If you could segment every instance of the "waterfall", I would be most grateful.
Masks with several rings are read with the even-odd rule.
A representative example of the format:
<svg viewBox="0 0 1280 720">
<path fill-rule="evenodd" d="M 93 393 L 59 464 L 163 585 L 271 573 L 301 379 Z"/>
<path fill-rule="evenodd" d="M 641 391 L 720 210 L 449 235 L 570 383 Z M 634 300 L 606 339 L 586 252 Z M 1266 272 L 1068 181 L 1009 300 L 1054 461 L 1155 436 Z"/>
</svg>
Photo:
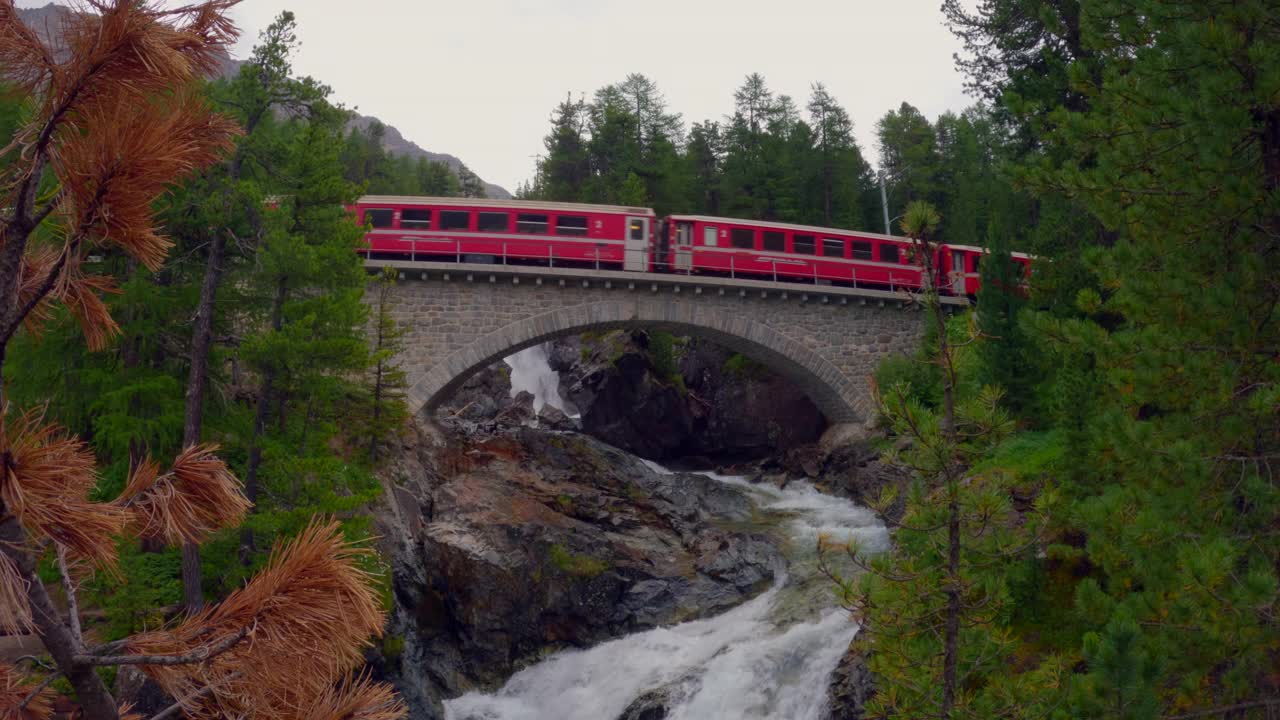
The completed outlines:
<svg viewBox="0 0 1280 720">
<path fill-rule="evenodd" d="M 743 478 L 706 473 L 711 478 L 746 489 L 762 508 L 787 513 L 790 570 L 779 574 L 771 590 L 719 616 L 636 633 L 584 650 L 562 651 L 514 675 L 503 688 L 493 694 L 471 693 L 445 703 L 447 720 L 614 720 L 639 696 L 659 688 L 667 691 L 668 720 L 818 720 L 823 716 L 830 677 L 858 629 L 846 612 L 835 606 L 833 590 L 814 568 L 816 537 L 822 532 L 837 538 L 853 536 L 868 550 L 887 548 L 887 531 L 871 512 L 845 499 L 822 494 L 808 483 L 794 482 L 783 488 L 751 484 Z M 669 472 L 663 467 L 649 463 L 657 472 Z"/>
<path fill-rule="evenodd" d="M 523 391 L 530 392 L 534 398 L 533 408 L 536 415 L 547 404 L 564 411 L 564 403 L 559 390 L 559 374 L 549 366 L 549 345 L 541 344 L 526 348 L 505 358 L 505 362 L 510 368 L 511 398 Z"/>
</svg>

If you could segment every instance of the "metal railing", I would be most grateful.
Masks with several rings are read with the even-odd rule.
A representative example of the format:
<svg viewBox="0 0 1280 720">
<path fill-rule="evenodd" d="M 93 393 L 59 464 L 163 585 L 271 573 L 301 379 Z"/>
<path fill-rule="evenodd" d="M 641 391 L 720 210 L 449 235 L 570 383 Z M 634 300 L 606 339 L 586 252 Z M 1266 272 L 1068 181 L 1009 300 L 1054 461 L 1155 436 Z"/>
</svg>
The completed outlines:
<svg viewBox="0 0 1280 720">
<path fill-rule="evenodd" d="M 644 269 L 632 272 L 649 272 L 654 269 L 665 274 L 690 275 L 697 273 L 725 273 L 724 267 L 693 268 L 692 257 L 688 261 L 689 268 L 680 269 L 681 262 L 673 263 L 654 257 L 651 249 L 624 249 L 622 260 L 601 256 L 602 245 L 593 246 L 590 256 L 579 253 L 556 255 L 556 244 L 547 244 L 545 257 L 539 252 L 511 251 L 511 245 L 521 248 L 535 247 L 534 243 L 501 241 L 501 253 L 463 253 L 461 239 L 413 239 L 399 241 L 409 245 L 407 253 L 411 262 L 438 260 L 451 257 L 454 262 L 462 263 L 467 256 L 484 256 L 492 259 L 492 264 L 512 265 L 512 261 L 524 262 L 528 261 L 545 262 L 548 267 L 554 268 L 558 259 L 562 267 L 583 267 L 626 271 L 627 265 L 636 265 Z M 863 278 L 859 278 L 857 265 L 849 265 L 849 275 L 825 273 L 820 274 L 816 264 L 802 260 L 755 256 L 749 258 L 750 267 L 744 266 L 748 261 L 735 254 L 728 255 L 727 277 L 758 280 L 766 277 L 776 283 L 825 284 L 848 283 L 851 288 L 880 289 L 915 291 L 920 289 L 919 270 L 887 271 L 887 277 L 880 277 L 886 270 L 863 270 Z M 376 251 L 380 255 L 405 255 L 405 250 L 374 250 L 367 248 L 360 252 L 369 260 Z M 807 273 L 779 271 L 779 265 L 807 267 Z M 760 268 L 762 261 L 770 264 L 768 269 Z"/>
</svg>

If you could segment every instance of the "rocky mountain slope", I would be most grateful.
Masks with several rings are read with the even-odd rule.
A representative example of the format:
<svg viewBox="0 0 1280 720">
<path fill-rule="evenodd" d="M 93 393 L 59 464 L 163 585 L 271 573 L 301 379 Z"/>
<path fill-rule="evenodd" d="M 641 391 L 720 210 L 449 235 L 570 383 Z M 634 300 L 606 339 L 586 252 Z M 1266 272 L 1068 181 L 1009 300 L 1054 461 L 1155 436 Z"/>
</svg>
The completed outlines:
<svg viewBox="0 0 1280 720">
<path fill-rule="evenodd" d="M 397 128 L 373 116 L 358 115 L 351 121 L 351 126 L 363 129 L 376 121 L 385 125 L 384 148 L 393 155 L 403 155 L 412 158 L 425 157 L 430 161 L 446 163 L 456 174 L 464 161 L 451 154 L 428 151 L 404 137 Z M 22 8 L 18 9 L 19 17 L 27 24 L 48 39 L 52 39 L 55 46 L 58 30 L 66 13 L 71 12 L 68 7 L 53 2 L 39 8 Z M 506 189 L 493 183 L 484 182 L 487 198 L 507 199 L 512 196 Z M 224 78 L 238 72 L 241 62 L 227 55 L 218 74 Z"/>
</svg>

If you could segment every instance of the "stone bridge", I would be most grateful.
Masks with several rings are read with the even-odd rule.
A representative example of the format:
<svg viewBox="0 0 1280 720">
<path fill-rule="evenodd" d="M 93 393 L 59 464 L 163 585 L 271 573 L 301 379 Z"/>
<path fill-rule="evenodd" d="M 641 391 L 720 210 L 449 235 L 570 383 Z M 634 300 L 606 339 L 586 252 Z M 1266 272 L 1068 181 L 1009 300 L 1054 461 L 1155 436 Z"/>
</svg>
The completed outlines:
<svg viewBox="0 0 1280 720">
<path fill-rule="evenodd" d="M 400 278 L 391 295 L 391 315 L 407 329 L 401 363 L 410 384 L 408 399 L 411 412 L 430 414 L 476 372 L 518 350 L 562 336 L 593 330 L 639 327 L 707 338 L 757 361 L 792 379 L 834 424 L 867 422 L 873 414 L 869 379 L 877 363 L 889 354 L 910 352 L 918 345 L 923 321 L 917 305 L 908 294 L 894 291 L 709 277 L 541 267 L 376 260 L 365 261 L 368 268 L 396 267 Z M 964 305 L 965 300 L 946 298 L 947 304 Z"/>
</svg>

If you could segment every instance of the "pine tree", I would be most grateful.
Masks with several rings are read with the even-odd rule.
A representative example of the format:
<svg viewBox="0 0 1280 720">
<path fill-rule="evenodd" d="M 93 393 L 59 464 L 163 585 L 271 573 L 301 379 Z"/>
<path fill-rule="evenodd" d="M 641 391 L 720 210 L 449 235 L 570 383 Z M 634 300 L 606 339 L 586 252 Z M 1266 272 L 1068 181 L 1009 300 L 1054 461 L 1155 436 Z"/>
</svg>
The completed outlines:
<svg viewBox="0 0 1280 720">
<path fill-rule="evenodd" d="M 982 383 L 1001 387 L 1005 390 L 1007 406 L 1016 411 L 1027 408 L 1030 402 L 1030 389 L 1034 379 L 1028 356 L 1029 350 L 1018 316 L 1026 301 L 1026 278 L 1022 266 L 1014 261 L 1010 253 L 1009 233 L 998 220 L 992 224 L 986 245 L 988 252 L 982 257 L 980 267 L 981 284 L 978 296 L 978 326 L 981 336 L 978 350 L 982 360 L 982 371 L 978 378 Z"/>
<path fill-rule="evenodd" d="M 140 537 L 169 545 L 198 543 L 241 519 L 249 507 L 234 478 L 209 445 L 187 445 L 164 470 L 146 458 L 132 468 L 124 490 L 113 501 L 96 502 L 97 462 L 87 445 L 35 410 L 20 411 L 5 402 L 0 438 L 6 469 L 0 488 L 0 629 L 7 634 L 36 633 L 57 670 L 30 681 L 12 665 L 0 665 L 0 716 L 46 716 L 52 709 L 51 682 L 64 677 L 87 720 L 118 720 L 122 712 L 97 669 L 136 665 L 179 701 L 161 715 L 311 717 L 354 712 L 395 719 L 405 713 L 388 688 L 363 681 L 338 682 L 362 661 L 361 650 L 383 625 L 378 599 L 362 566 L 369 552 L 343 541 L 336 524 L 318 523 L 273 556 L 270 569 L 215 608 L 109 645 L 90 647 L 83 632 L 77 582 L 95 573 L 116 571 L 121 538 Z M 114 290 L 109 278 L 86 270 L 89 252 L 123 253 L 151 272 L 163 266 L 170 244 L 155 230 L 152 203 L 177 180 L 213 163 L 231 147 L 234 122 L 211 112 L 193 82 L 214 70 L 234 35 L 225 2 L 209 2 L 169 11 L 125 1 L 96 4 L 64 25 L 58 54 L 21 22 L 11 2 L 0 3 L 0 53 L 31 107 L 4 168 L 6 195 L 0 224 L 0 365 L 21 329 L 35 330 L 59 310 L 77 319 L 87 347 L 101 350 L 120 332 L 100 294 Z M 40 573 L 42 563 L 56 570 L 67 612 L 56 609 Z"/>
<path fill-rule="evenodd" d="M 1082 43 L 1096 51 L 1101 71 L 1074 74 L 1088 105 L 1061 108 L 1051 116 L 1053 156 L 1072 158 L 1057 168 L 1046 161 L 1027 177 L 1038 189 L 1069 192 L 1116 236 L 1114 246 L 1085 255 L 1095 282 L 1076 294 L 1077 317 L 1042 315 L 1034 323 L 1049 351 L 1092 373 L 1096 396 L 1084 424 L 1087 452 L 1077 458 L 1074 485 L 1080 531 L 1089 539 L 1080 551 L 1098 570 L 1076 588 L 1076 606 L 1097 639 L 1084 645 L 1095 659 L 1072 689 L 1077 717 L 1114 717 L 1117 709 L 1156 706 L 1161 714 L 1262 716 L 1280 704 L 1273 663 L 1280 636 L 1274 612 L 1280 599 L 1275 528 L 1280 506 L 1272 466 L 1280 445 L 1280 369 L 1273 356 L 1280 343 L 1280 294 L 1274 274 L 1280 263 L 1280 219 L 1275 200 L 1280 183 L 1280 103 L 1265 81 L 1280 69 L 1280 33 L 1270 20 L 1275 7 L 1260 1 L 1221 6 L 1190 2 L 1099 2 L 1081 4 Z"/>
<path fill-rule="evenodd" d="M 406 331 L 397 324 L 391 314 L 389 303 L 398 275 L 394 268 L 386 268 L 374 281 L 373 291 L 376 295 L 373 321 L 374 327 L 370 363 L 370 380 L 368 388 L 367 412 L 368 420 L 364 431 L 368 439 L 368 456 L 374 461 L 378 460 L 382 439 L 396 434 L 408 418 L 404 395 L 407 385 L 405 372 L 398 366 L 397 358 L 404 349 L 403 337 Z"/>
<path fill-rule="evenodd" d="M 902 224 L 926 282 L 920 298 L 936 339 L 933 358 L 942 377 L 941 404 L 936 410 L 924 407 L 905 383 L 877 390 L 881 413 L 902 443 L 883 457 L 904 467 L 912 474 L 908 493 L 892 488 L 875 504 L 895 530 L 893 550 L 878 555 L 850 540 L 843 548 L 856 566 L 866 571 L 860 580 L 844 577 L 828 554 L 833 544 L 829 538 L 819 538 L 820 567 L 836 582 L 841 601 L 866 622 L 875 638 L 868 666 L 876 676 L 877 692 L 866 708 L 871 717 L 935 717 L 944 720 L 959 718 L 1028 717 L 1035 687 L 1062 670 L 1049 662 L 1037 677 L 1011 678 L 1008 667 L 1018 647 L 1009 628 L 1011 572 L 1035 551 L 1044 517 L 1053 506 L 1054 493 L 1042 489 L 1031 510 L 1015 513 L 1010 478 L 999 469 L 980 464 L 1013 430 L 1013 420 L 1000 408 L 1001 392 L 992 386 L 965 393 L 959 378 L 975 333 L 967 326 L 959 338 L 946 321 L 936 279 L 938 212 L 921 200 L 907 208 Z M 904 501 L 901 518 L 895 518 L 888 508 Z"/>
<path fill-rule="evenodd" d="M 312 432 L 318 420 L 338 414 L 331 407 L 343 398 L 344 377 L 365 367 L 366 355 L 363 333 L 368 311 L 361 301 L 366 279 L 356 248 L 363 240 L 363 230 L 351 222 L 343 208 L 355 201 L 357 189 L 341 177 L 339 159 L 344 112 L 318 105 L 307 123 L 298 128 L 291 145 L 284 196 L 278 208 L 267 216 L 267 230 L 257 254 L 257 265 L 245 280 L 260 298 L 262 331 L 244 340 L 239 355 L 259 378 L 245 474 L 245 495 L 261 509 L 271 509 L 271 503 L 260 503 L 261 477 L 271 435 L 286 435 L 305 457 L 305 442 L 316 440 Z M 253 525 L 242 530 L 242 560 L 249 563 L 255 549 Z M 289 412 L 301 411 L 296 434 L 290 434 Z M 278 495 L 298 497 L 296 487 Z"/>
</svg>

